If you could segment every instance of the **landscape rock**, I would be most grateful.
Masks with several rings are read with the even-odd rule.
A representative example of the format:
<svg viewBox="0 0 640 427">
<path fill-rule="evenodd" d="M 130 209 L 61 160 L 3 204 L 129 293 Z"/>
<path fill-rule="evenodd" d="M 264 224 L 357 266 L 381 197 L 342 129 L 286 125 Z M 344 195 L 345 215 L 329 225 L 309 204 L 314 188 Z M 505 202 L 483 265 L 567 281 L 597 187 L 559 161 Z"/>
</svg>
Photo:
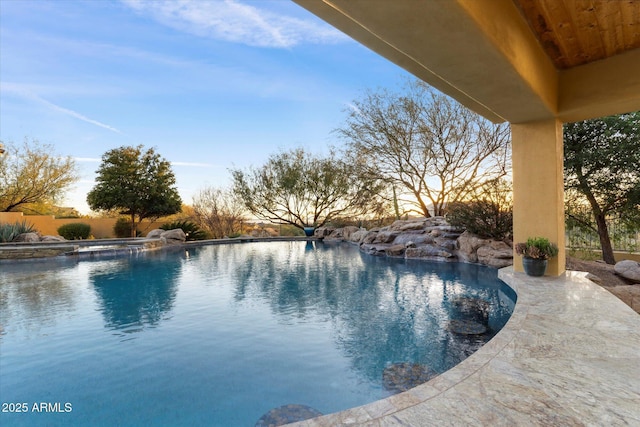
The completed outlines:
<svg viewBox="0 0 640 427">
<path fill-rule="evenodd" d="M 425 219 L 412 220 L 408 221 L 402 220 L 397 220 L 388 228 L 393 231 L 404 232 L 412 230 L 423 230 L 428 219 L 424 218 Z"/>
<path fill-rule="evenodd" d="M 388 256 L 394 256 L 396 257 L 404 255 L 406 247 L 402 244 L 396 244 L 387 248 L 385 251 Z"/>
<path fill-rule="evenodd" d="M 41 242 L 62 242 L 66 241 L 63 237 L 59 236 L 47 235 L 43 236 L 40 239 Z"/>
<path fill-rule="evenodd" d="M 407 232 L 399 234 L 394 240 L 393 243 L 398 244 L 405 244 L 411 242 L 417 245 L 426 244 L 430 244 L 434 243 L 434 239 L 431 235 L 424 233 L 424 230 L 418 232 L 414 231 Z"/>
<path fill-rule="evenodd" d="M 444 248 L 433 245 L 428 245 L 424 246 L 420 246 L 413 248 L 407 248 L 404 255 L 408 258 L 423 258 L 449 260 L 455 261 L 457 257 L 453 253 L 449 251 Z"/>
<path fill-rule="evenodd" d="M 603 281 L 602 280 L 599 276 L 589 273 L 586 276 L 586 278 L 597 284 L 602 286 L 603 285 Z"/>
<path fill-rule="evenodd" d="M 341 231 L 344 229 L 337 229 L 333 227 L 319 227 L 315 229 L 314 233 L 314 237 L 321 238 L 326 238 L 332 236 L 337 233 L 339 234 L 332 238 L 337 239 L 341 238 L 343 232 Z"/>
<path fill-rule="evenodd" d="M 640 283 L 640 263 L 632 260 L 623 260 L 616 263 L 614 267 L 614 270 L 616 274 L 634 283 Z"/>
<path fill-rule="evenodd" d="M 464 261 L 472 263 L 478 262 L 477 250 L 482 246 L 486 245 L 488 241 L 477 236 L 466 231 L 460 235 L 457 240 L 458 250 L 459 257 Z"/>
<path fill-rule="evenodd" d="M 168 245 L 172 245 L 183 244 L 186 240 L 186 236 L 183 230 L 179 228 L 176 229 L 164 231 L 160 236 L 161 241 L 162 240 L 164 244 Z"/>
<path fill-rule="evenodd" d="M 346 226 L 348 227 L 340 228 L 336 229 L 327 227 L 323 227 L 316 230 L 315 237 L 324 237 L 324 239 L 328 241 L 333 240 L 342 240 L 351 241 L 351 236 L 360 230 L 358 227 L 352 226 Z"/>
<path fill-rule="evenodd" d="M 154 229 L 148 232 L 146 237 L 149 238 L 160 238 L 160 237 L 165 230 L 159 229 Z"/>
<path fill-rule="evenodd" d="M 499 268 L 505 267 L 513 264 L 513 250 L 510 246 L 503 242 L 497 241 L 492 241 L 488 244 L 486 244 L 477 248 L 477 256 L 478 262 L 492 267 Z"/>
<path fill-rule="evenodd" d="M 364 237 L 368 234 L 367 230 L 363 228 L 362 228 L 357 231 L 351 234 L 346 240 L 354 243 L 360 243 Z"/>
<path fill-rule="evenodd" d="M 24 233 L 17 235 L 15 239 L 13 239 L 13 242 L 22 242 L 29 243 L 40 242 L 40 237 L 37 233 L 33 232 L 29 233 Z"/>
<path fill-rule="evenodd" d="M 346 241 L 360 245 L 360 250 L 370 255 L 412 258 L 423 258 L 440 261 L 459 261 L 485 264 L 499 269 L 513 264 L 513 251 L 511 242 L 496 241 L 491 239 L 484 239 L 453 226 L 449 225 L 443 217 L 431 217 L 418 219 L 402 220 L 397 220 L 388 226 L 370 230 L 354 227 L 349 227 L 334 229 L 325 238 L 329 240 Z"/>
<path fill-rule="evenodd" d="M 382 231 L 378 232 L 376 237 L 374 241 L 376 243 L 389 243 L 393 242 L 395 238 L 399 235 L 399 231 L 386 231 L 388 230 Z"/>
<path fill-rule="evenodd" d="M 383 256 L 387 255 L 386 250 L 392 245 L 386 244 L 364 244 L 361 246 L 361 250 L 366 253 L 371 255 L 378 256 Z"/>
<path fill-rule="evenodd" d="M 378 232 L 377 230 L 370 230 L 362 239 L 360 242 L 362 244 L 368 244 L 373 243 L 376 239 Z"/>
</svg>

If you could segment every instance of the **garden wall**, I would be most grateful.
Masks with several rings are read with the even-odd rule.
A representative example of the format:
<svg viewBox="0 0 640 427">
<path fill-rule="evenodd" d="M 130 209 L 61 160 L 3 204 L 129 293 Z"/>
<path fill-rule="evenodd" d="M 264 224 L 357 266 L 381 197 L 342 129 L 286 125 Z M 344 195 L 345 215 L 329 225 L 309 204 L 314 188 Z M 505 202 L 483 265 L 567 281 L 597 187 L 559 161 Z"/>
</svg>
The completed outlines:
<svg viewBox="0 0 640 427">
<path fill-rule="evenodd" d="M 51 215 L 25 215 L 21 212 L 0 212 L 0 223 L 11 223 L 22 222 L 26 220 L 27 224 L 32 224 L 41 235 L 58 235 L 57 229 L 61 226 L 70 223 L 84 223 L 90 225 L 91 229 L 91 235 L 97 239 L 104 238 L 112 238 L 116 237 L 113 229 L 117 219 L 115 218 L 57 218 Z M 138 226 L 138 230 L 144 235 L 149 231 L 160 227 L 166 221 L 156 221 L 154 222 L 144 221 Z"/>
</svg>

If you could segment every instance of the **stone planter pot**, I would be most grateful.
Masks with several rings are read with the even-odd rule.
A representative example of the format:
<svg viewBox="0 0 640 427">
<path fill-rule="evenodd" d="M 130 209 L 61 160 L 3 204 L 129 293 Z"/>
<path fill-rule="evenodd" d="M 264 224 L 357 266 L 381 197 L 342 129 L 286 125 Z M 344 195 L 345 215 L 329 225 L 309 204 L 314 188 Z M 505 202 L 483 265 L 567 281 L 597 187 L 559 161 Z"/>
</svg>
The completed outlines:
<svg viewBox="0 0 640 427">
<path fill-rule="evenodd" d="M 524 270 L 527 275 L 537 277 L 544 276 L 547 266 L 547 261 L 549 260 L 543 259 L 537 259 L 533 258 L 523 257 L 523 266 Z"/>
<path fill-rule="evenodd" d="M 315 228 L 313 227 L 304 227 L 304 230 L 305 236 L 310 237 L 312 237 L 314 234 Z"/>
</svg>

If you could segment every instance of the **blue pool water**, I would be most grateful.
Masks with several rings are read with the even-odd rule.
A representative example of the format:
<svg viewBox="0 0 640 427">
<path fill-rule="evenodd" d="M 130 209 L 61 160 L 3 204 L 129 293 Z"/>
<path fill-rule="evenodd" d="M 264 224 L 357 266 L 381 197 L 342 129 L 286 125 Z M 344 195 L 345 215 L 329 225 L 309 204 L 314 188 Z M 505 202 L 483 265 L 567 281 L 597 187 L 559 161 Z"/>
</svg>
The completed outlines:
<svg viewBox="0 0 640 427">
<path fill-rule="evenodd" d="M 20 425 L 155 426 L 253 426 L 267 411 L 286 404 L 302 404 L 326 414 L 377 400 L 392 394 L 383 386 L 382 373 L 390 364 L 406 362 L 423 364 L 440 374 L 460 362 L 496 333 L 509 319 L 515 300 L 514 292 L 498 279 L 496 270 L 484 266 L 379 258 L 360 253 L 357 246 L 296 241 L 209 246 L 169 252 L 153 252 L 125 258 L 74 263 L 46 262 L 0 264 L 0 424 L 4 426 Z M 462 335 L 447 328 L 460 315 L 452 301 L 465 297 L 488 302 L 487 333 L 480 335 Z"/>
</svg>

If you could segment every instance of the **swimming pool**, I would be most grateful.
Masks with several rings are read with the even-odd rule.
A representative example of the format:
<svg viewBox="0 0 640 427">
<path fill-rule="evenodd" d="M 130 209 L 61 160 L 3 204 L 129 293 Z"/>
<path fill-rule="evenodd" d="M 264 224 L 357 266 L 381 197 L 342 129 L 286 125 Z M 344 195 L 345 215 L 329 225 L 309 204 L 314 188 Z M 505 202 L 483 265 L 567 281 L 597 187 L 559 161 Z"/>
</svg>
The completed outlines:
<svg viewBox="0 0 640 427">
<path fill-rule="evenodd" d="M 306 405 L 326 414 L 381 399 L 393 393 L 382 377 L 386 369 L 403 364 L 420 364 L 439 374 L 460 362 L 495 334 L 508 320 L 516 298 L 514 292 L 497 278 L 497 271 L 483 266 L 380 258 L 362 254 L 352 245 L 297 241 L 235 244 L 146 253 L 120 259 L 62 264 L 45 262 L 0 265 L 0 394 L 5 412 L 0 413 L 2 425 L 194 425 L 253 426 L 268 410 L 288 404 Z M 457 333 L 451 325 L 468 320 L 469 302 L 479 301 L 486 333 L 474 334 Z M 17 413 L 15 404 L 26 403 L 26 411 Z"/>
</svg>

